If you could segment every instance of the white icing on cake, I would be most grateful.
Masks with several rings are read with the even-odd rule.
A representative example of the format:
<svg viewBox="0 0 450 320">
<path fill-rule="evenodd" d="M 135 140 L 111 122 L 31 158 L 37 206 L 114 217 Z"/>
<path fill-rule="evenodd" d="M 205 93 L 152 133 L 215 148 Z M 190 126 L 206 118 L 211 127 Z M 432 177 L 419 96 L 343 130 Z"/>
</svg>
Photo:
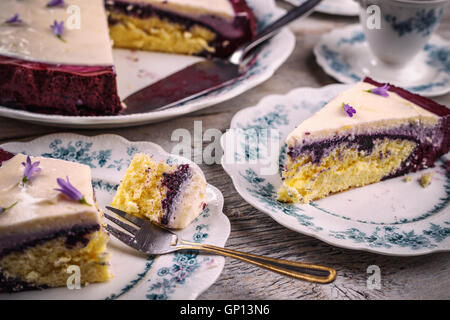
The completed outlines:
<svg viewBox="0 0 450 320">
<path fill-rule="evenodd" d="M 211 15 L 215 15 L 228 18 L 229 19 L 234 19 L 235 13 L 233 7 L 229 0 L 128 0 L 128 2 L 143 3 L 148 3 L 160 8 L 187 14 L 203 15 L 207 14 Z"/>
<path fill-rule="evenodd" d="M 389 96 L 385 97 L 375 94 L 366 91 L 377 87 L 373 85 L 365 82 L 359 82 L 353 87 L 341 93 L 311 117 L 307 119 L 289 134 L 286 141 L 289 146 L 300 144 L 305 140 L 311 141 L 317 139 L 322 139 L 330 136 L 342 134 L 343 132 L 357 134 L 366 131 L 366 127 L 379 128 L 385 128 L 390 126 L 397 125 L 402 121 L 420 121 L 433 124 L 439 121 L 439 117 L 432 113 L 392 92 L 388 92 Z M 344 111 L 342 105 L 343 103 L 348 104 L 356 110 L 356 114 L 351 117 Z"/>
<path fill-rule="evenodd" d="M 0 236 L 33 230 L 50 230 L 55 227 L 68 226 L 74 224 L 91 223 L 99 223 L 99 215 L 93 197 L 93 190 L 91 180 L 91 172 L 89 166 L 71 162 L 40 157 L 31 157 L 32 162 L 40 161 L 40 172 L 32 176 L 31 180 L 24 185 L 21 185 L 24 169 L 22 162 L 26 162 L 26 155 L 19 154 L 3 163 L 0 169 L 0 208 L 7 208 L 16 203 L 14 207 L 0 214 Z M 54 189 L 59 187 L 56 181 L 57 178 L 64 178 L 68 176 L 71 184 L 81 192 L 90 206 L 71 200 Z"/>
<path fill-rule="evenodd" d="M 45 6 L 50 0 L 34 0 L 30 1 L 20 0 L 0 0 L 0 55 L 17 58 L 28 61 L 56 64 L 91 66 L 113 66 L 113 60 L 110 40 L 103 0 L 74 0 L 68 1 L 66 6 L 49 8 Z M 65 28 L 62 37 L 66 41 L 62 41 L 56 37 L 50 27 L 55 20 L 59 22 L 64 21 Z M 19 14 L 22 24 L 10 25 L 3 23 L 15 15 Z M 79 14 L 80 28 L 76 30 L 76 23 L 77 11 Z"/>
<path fill-rule="evenodd" d="M 173 208 L 173 211 L 169 219 L 167 226 L 170 228 L 181 229 L 187 227 L 193 220 L 199 216 L 203 210 L 203 204 L 207 202 L 206 191 L 206 181 L 203 172 L 197 167 L 191 165 L 190 169 L 192 173 L 192 178 L 185 182 L 181 187 L 180 193 L 177 198 Z"/>
</svg>

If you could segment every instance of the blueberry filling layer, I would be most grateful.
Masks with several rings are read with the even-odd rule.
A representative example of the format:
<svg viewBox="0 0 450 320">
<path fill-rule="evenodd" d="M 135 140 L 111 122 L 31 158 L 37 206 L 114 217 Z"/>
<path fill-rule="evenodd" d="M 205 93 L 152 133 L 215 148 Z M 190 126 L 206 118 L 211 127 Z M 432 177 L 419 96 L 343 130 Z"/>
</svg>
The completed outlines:
<svg viewBox="0 0 450 320">
<path fill-rule="evenodd" d="M 70 228 L 57 230 L 47 230 L 44 232 L 30 232 L 26 234 L 12 235 L 0 238 L 0 258 L 15 252 L 22 252 L 28 248 L 36 246 L 41 244 L 61 237 L 65 238 L 65 246 L 70 250 L 80 243 L 83 248 L 89 243 L 88 235 L 101 229 L 99 224 L 92 224 L 90 225 L 78 225 Z"/>
<path fill-rule="evenodd" d="M 416 142 L 417 146 L 411 154 L 393 174 L 385 178 L 401 175 L 408 172 L 413 172 L 424 168 L 431 167 L 438 158 L 448 152 L 450 148 L 446 142 L 448 139 L 448 129 L 445 128 L 446 121 L 442 121 L 441 126 L 433 127 L 417 127 L 413 125 L 409 125 L 394 129 L 381 133 L 352 136 L 345 136 L 337 137 L 327 140 L 319 141 L 290 148 L 288 154 L 292 161 L 301 156 L 306 154 L 311 157 L 311 161 L 315 164 L 319 164 L 323 158 L 328 156 L 333 150 L 341 146 L 348 148 L 353 148 L 367 155 L 372 153 L 376 142 L 385 139 L 396 140 L 398 139 Z"/>
<path fill-rule="evenodd" d="M 174 211 L 176 203 L 177 202 L 185 182 L 192 178 L 193 175 L 189 165 L 187 164 L 183 164 L 179 166 L 177 170 L 171 173 L 163 173 L 163 177 L 162 184 L 166 189 L 166 196 L 162 203 L 162 207 L 164 211 L 164 214 L 161 220 L 162 224 L 167 225 Z"/>
<path fill-rule="evenodd" d="M 7 276 L 0 270 L 0 292 L 9 292 L 7 293 L 19 292 L 27 290 L 41 290 L 49 288 L 47 285 L 39 285 L 26 282 L 16 278 Z"/>
</svg>

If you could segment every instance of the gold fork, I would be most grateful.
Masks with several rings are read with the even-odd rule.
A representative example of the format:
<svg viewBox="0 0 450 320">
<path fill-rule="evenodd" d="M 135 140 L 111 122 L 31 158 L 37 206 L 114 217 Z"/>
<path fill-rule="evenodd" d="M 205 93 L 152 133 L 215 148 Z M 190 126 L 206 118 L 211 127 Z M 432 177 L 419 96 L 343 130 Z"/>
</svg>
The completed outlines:
<svg viewBox="0 0 450 320">
<path fill-rule="evenodd" d="M 199 250 L 237 259 L 285 275 L 302 280 L 319 283 L 329 283 L 335 280 L 336 276 L 336 270 L 330 267 L 306 263 L 297 262 L 281 259 L 277 259 L 264 256 L 251 254 L 206 244 L 202 244 L 181 239 L 175 231 L 169 230 L 156 225 L 149 221 L 137 217 L 115 208 L 107 206 L 106 208 L 128 221 L 127 223 L 106 213 L 103 215 L 109 220 L 129 233 L 122 231 L 108 224 L 106 228 L 112 235 L 125 244 L 139 251 L 149 255 L 160 255 L 182 250 Z"/>
</svg>

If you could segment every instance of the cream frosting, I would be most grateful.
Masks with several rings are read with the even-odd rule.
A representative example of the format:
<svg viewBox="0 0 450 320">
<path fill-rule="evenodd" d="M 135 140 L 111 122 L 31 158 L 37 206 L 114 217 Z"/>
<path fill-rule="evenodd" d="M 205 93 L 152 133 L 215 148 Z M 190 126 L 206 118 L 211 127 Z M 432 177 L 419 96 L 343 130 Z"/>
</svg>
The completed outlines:
<svg viewBox="0 0 450 320">
<path fill-rule="evenodd" d="M 99 223 L 99 215 L 94 201 L 90 167 L 86 165 L 60 160 L 38 157 L 31 157 L 32 162 L 40 161 L 41 171 L 33 176 L 24 186 L 20 183 L 25 169 L 21 162 L 26 162 L 26 155 L 19 154 L 2 164 L 0 168 L 0 207 L 6 208 L 16 203 L 14 207 L 0 214 L 0 236 L 22 232 L 26 232 L 29 228 L 46 230 L 56 226 L 87 223 Z M 56 181 L 58 177 L 64 178 L 68 176 L 70 181 L 84 196 L 90 206 L 79 203 L 68 198 L 54 189 L 59 187 Z"/>
<path fill-rule="evenodd" d="M 235 14 L 233 7 L 229 0 L 161 0 L 128 0 L 128 2 L 133 3 L 148 3 L 160 8 L 175 11 L 180 13 L 200 15 L 208 14 L 221 16 L 229 19 L 233 19 Z"/>
<path fill-rule="evenodd" d="M 369 124 L 379 128 L 386 127 L 393 125 L 398 125 L 400 121 L 407 119 L 411 121 L 422 121 L 428 123 L 435 123 L 439 120 L 438 116 L 403 98 L 396 93 L 388 91 L 389 96 L 385 97 L 375 94 L 366 91 L 377 87 L 373 85 L 365 82 L 359 82 L 349 89 L 338 95 L 320 110 L 302 123 L 288 135 L 286 142 L 290 147 L 301 143 L 305 138 L 309 141 L 315 138 L 337 134 L 350 130 L 357 131 Z M 356 110 L 356 114 L 351 117 L 343 110 L 343 103 L 348 104 Z"/>
<path fill-rule="evenodd" d="M 187 227 L 193 220 L 199 216 L 203 210 L 203 205 L 207 202 L 206 189 L 206 181 L 203 172 L 197 166 L 190 166 L 192 173 L 192 178 L 182 186 L 181 193 L 178 197 L 176 204 L 174 207 L 174 211 L 170 217 L 167 226 L 170 228 L 181 229 Z"/>
<path fill-rule="evenodd" d="M 0 55 L 17 58 L 28 61 L 55 64 L 90 66 L 113 66 L 112 52 L 103 0 L 71 0 L 64 6 L 60 6 L 49 8 L 45 6 L 50 0 L 21 1 L 17 0 L 0 0 Z M 50 27 L 55 20 L 59 22 L 64 21 L 65 28 L 62 36 L 65 41 L 61 41 L 53 33 Z M 19 24 L 9 25 L 4 22 L 14 16 L 18 14 L 23 23 Z"/>
</svg>

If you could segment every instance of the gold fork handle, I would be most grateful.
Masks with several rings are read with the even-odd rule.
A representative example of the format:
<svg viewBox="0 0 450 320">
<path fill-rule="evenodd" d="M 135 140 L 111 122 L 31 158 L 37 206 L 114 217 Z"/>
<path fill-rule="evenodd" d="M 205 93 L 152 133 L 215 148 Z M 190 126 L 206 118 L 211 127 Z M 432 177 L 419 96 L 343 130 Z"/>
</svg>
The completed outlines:
<svg viewBox="0 0 450 320">
<path fill-rule="evenodd" d="M 184 250 L 188 249 L 201 250 L 222 255 L 227 257 L 231 257 L 239 260 L 244 261 L 281 274 L 293 277 L 297 279 L 320 283 L 329 283 L 335 280 L 336 276 L 336 270 L 332 268 L 324 266 L 312 264 L 296 262 L 282 259 L 278 259 L 257 255 L 242 252 L 223 248 L 211 245 L 197 243 L 181 240 L 182 246 L 177 247 L 178 250 Z"/>
</svg>

